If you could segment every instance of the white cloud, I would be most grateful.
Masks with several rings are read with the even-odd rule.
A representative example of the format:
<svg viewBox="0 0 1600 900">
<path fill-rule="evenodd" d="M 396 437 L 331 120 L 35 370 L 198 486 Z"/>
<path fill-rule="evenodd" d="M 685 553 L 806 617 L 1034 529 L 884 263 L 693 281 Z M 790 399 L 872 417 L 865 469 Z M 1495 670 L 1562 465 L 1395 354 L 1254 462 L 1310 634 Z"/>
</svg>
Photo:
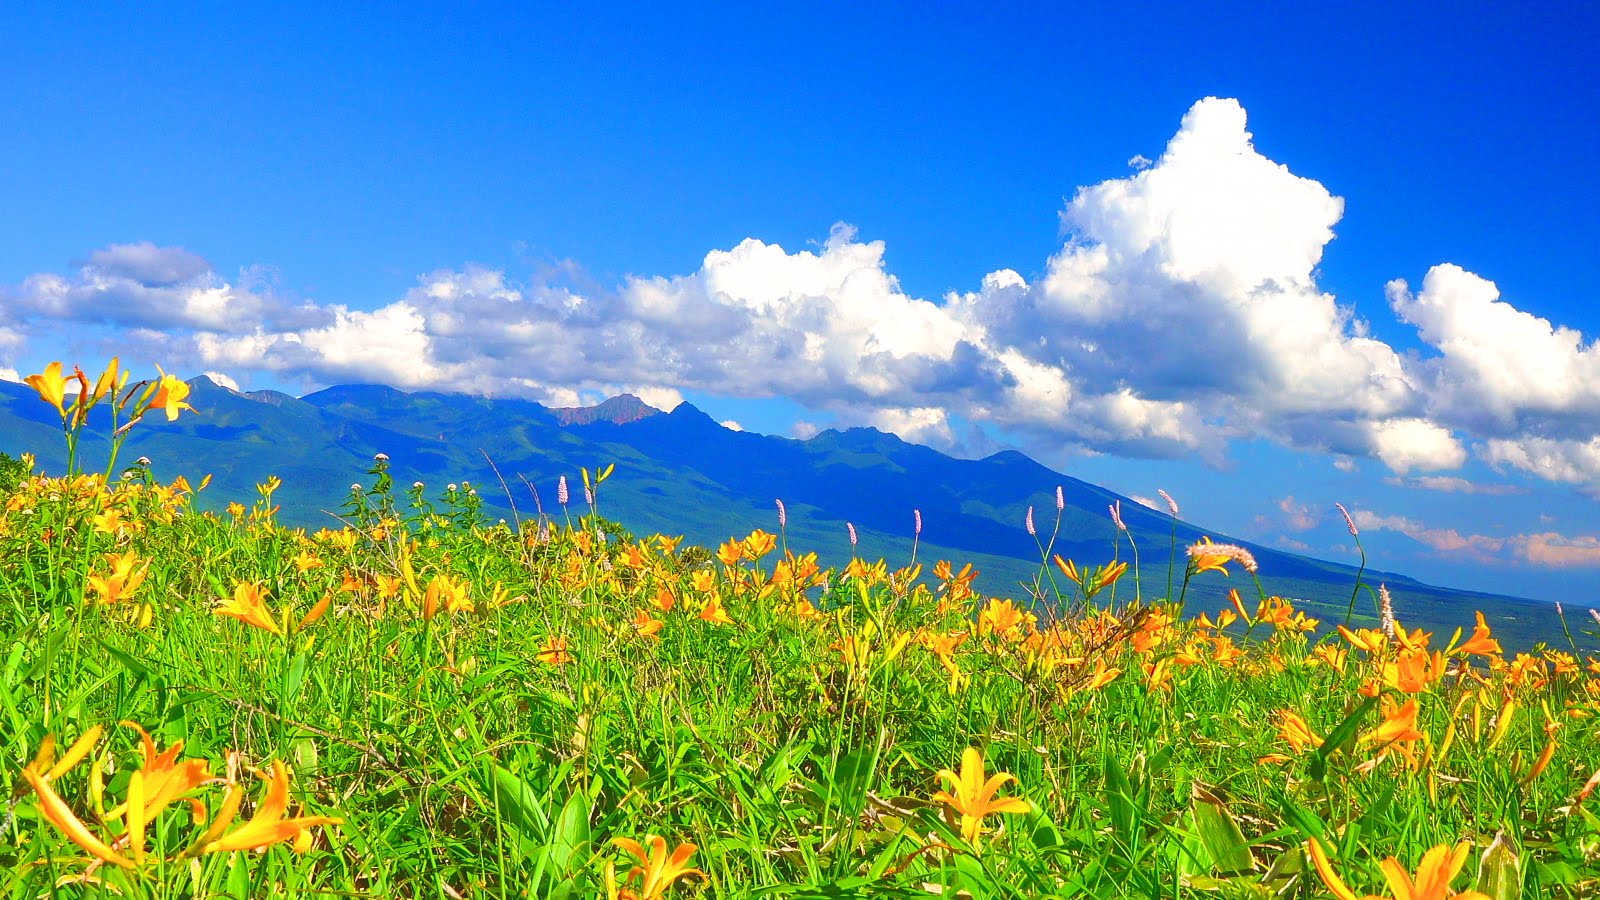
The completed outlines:
<svg viewBox="0 0 1600 900">
<path fill-rule="evenodd" d="M 1492 464 L 1507 465 L 1547 480 L 1576 484 L 1600 482 L 1600 436 L 1574 440 L 1561 440 L 1532 436 L 1510 439 L 1502 438 L 1486 441 L 1482 453 L 1484 458 Z"/>
<path fill-rule="evenodd" d="M 735 432 L 740 432 L 744 431 L 743 426 L 737 421 L 730 418 L 719 423 L 722 427 Z"/>
<path fill-rule="evenodd" d="M 263 286 L 245 284 L 257 279 L 248 271 L 232 284 L 223 278 L 201 257 L 185 249 L 142 243 L 113 245 L 93 252 L 72 278 L 46 272 L 32 276 L 4 297 L 15 315 L 80 323 L 243 334 L 258 329 L 304 329 L 327 323 L 334 311 L 281 297 Z"/>
<path fill-rule="evenodd" d="M 843 426 L 864 423 L 965 453 L 1017 441 L 1028 448 L 1222 460 L 1233 439 L 1266 437 L 1291 447 L 1330 453 L 1341 470 L 1372 457 L 1399 474 L 1459 468 L 1468 458 L 1466 438 L 1483 459 L 1559 481 L 1600 481 L 1600 347 L 1502 300 L 1492 283 L 1452 265 L 1432 268 L 1416 295 L 1400 280 L 1387 286 L 1394 315 L 1416 328 L 1426 352 L 1402 357 L 1319 285 L 1317 271 L 1343 212 L 1343 200 L 1257 151 L 1238 102 L 1210 97 L 1194 105 L 1158 160 L 1130 160 L 1134 173 L 1080 189 L 1061 215 L 1069 237 L 1032 282 L 1011 268 L 989 273 L 975 289 L 932 301 L 907 295 L 885 264 L 885 246 L 838 224 L 819 248 L 794 251 L 753 238 L 708 254 L 689 275 L 627 277 L 610 289 L 584 285 L 568 265 L 540 272 L 528 282 L 480 265 L 427 273 L 404 295 L 373 311 L 288 297 L 254 269 L 227 279 L 192 251 L 146 243 L 112 245 L 92 253 L 70 274 L 39 273 L 0 293 L 0 364 L 12 364 L 24 345 L 68 323 L 120 328 L 119 345 L 141 346 L 171 367 L 235 373 L 263 372 L 309 385 L 372 380 L 398 386 L 526 397 L 559 406 L 621 388 L 668 409 L 688 390 L 739 398 L 787 397 Z"/>
<path fill-rule="evenodd" d="M 1518 495 L 1527 493 L 1527 489 L 1512 484 L 1475 482 L 1455 476 L 1420 476 L 1412 479 L 1397 478 L 1393 477 L 1385 479 L 1385 483 L 1398 487 L 1404 487 L 1441 492 L 1494 496 Z"/>
<path fill-rule="evenodd" d="M 1315 512 L 1307 505 L 1296 501 L 1291 494 L 1278 502 L 1278 508 L 1282 514 L 1282 522 L 1285 528 L 1297 532 L 1307 531 L 1317 526 L 1321 520 L 1321 516 Z"/>
<path fill-rule="evenodd" d="M 611 397 L 618 393 L 630 393 L 638 397 L 647 405 L 664 412 L 670 412 L 683 403 L 684 399 L 680 391 L 672 388 L 653 385 L 627 387 L 617 392 L 607 392 Z"/>
<path fill-rule="evenodd" d="M 891 408 L 879 410 L 871 415 L 870 424 L 880 430 L 896 434 L 907 440 L 931 445 L 948 447 L 956 442 L 945 410 L 931 407 L 912 408 Z"/>
<path fill-rule="evenodd" d="M 1430 403 L 1436 414 L 1483 433 L 1516 432 L 1534 416 L 1580 417 L 1586 430 L 1600 413 L 1600 345 L 1585 342 L 1582 334 L 1516 308 L 1502 300 L 1494 283 L 1454 265 L 1442 264 L 1427 272 L 1421 293 L 1413 294 L 1404 281 L 1393 281 L 1386 287 L 1392 308 L 1401 320 L 1417 327 L 1420 338 L 1440 352 L 1424 368 L 1432 381 Z"/>
<path fill-rule="evenodd" d="M 1364 509 L 1351 510 L 1353 519 L 1363 530 L 1389 530 L 1403 534 L 1444 555 L 1462 556 L 1481 562 L 1501 562 L 1512 561 L 1543 568 L 1562 568 L 1600 566 L 1600 537 L 1589 535 L 1568 536 L 1553 532 L 1512 534 L 1504 537 L 1460 533 L 1454 529 L 1433 528 L 1403 516 L 1383 516 Z"/>
<path fill-rule="evenodd" d="M 1588 536 L 1567 537 L 1553 532 L 1523 535 L 1519 548 L 1520 554 L 1532 564 L 1554 568 L 1591 567 L 1600 565 L 1600 538 Z"/>
<path fill-rule="evenodd" d="M 238 382 L 226 374 L 218 371 L 209 371 L 204 373 L 210 380 L 219 385 L 228 389 L 236 392 L 240 390 Z"/>
<path fill-rule="evenodd" d="M 1466 460 L 1466 450 L 1448 429 L 1421 418 L 1407 418 L 1382 421 L 1371 423 L 1373 453 L 1393 471 L 1403 474 L 1415 469 L 1433 470 L 1459 468 Z"/>
<path fill-rule="evenodd" d="M 1083 399 L 1074 404 L 1092 413 L 1084 430 L 1099 444 L 1133 452 L 1215 450 L 1231 436 L 1266 433 L 1293 444 L 1348 453 L 1375 454 L 1384 433 L 1375 423 L 1411 410 L 1416 398 L 1399 356 L 1388 346 L 1365 336 L 1365 327 L 1316 285 L 1315 272 L 1343 204 L 1317 182 L 1297 176 L 1254 150 L 1242 108 L 1235 101 L 1210 99 L 1197 103 L 1158 162 L 1135 175 L 1081 189 L 1062 215 L 1072 238 L 1050 262 L 1042 282 L 1029 286 L 1014 278 L 987 281 L 981 291 L 951 299 L 951 308 L 995 344 L 1062 376 Z M 1386 444 L 1384 452 L 1411 465 L 1422 461 Z"/>
</svg>

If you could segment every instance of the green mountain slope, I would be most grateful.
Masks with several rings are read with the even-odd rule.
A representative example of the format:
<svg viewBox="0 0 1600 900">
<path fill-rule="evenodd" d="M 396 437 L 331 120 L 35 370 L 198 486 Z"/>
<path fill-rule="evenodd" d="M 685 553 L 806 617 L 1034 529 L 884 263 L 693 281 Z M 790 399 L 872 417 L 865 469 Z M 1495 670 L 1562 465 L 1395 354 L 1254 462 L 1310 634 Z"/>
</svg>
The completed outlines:
<svg viewBox="0 0 1600 900">
<path fill-rule="evenodd" d="M 159 478 L 214 476 L 201 501 L 213 507 L 255 499 L 254 485 L 273 474 L 285 482 L 277 495 L 284 521 L 308 527 L 335 526 L 337 510 L 380 452 L 388 454 L 397 485 L 421 481 L 435 494 L 448 483 L 471 483 L 494 516 L 532 518 L 538 509 L 556 516 L 555 483 L 562 474 L 574 480 L 579 466 L 617 465 L 600 498 L 601 513 L 638 533 L 676 533 L 708 546 L 758 527 L 776 529 L 775 498 L 788 505 L 787 541 L 797 551 L 817 550 L 827 564 L 849 559 L 845 522 L 853 522 L 860 536 L 859 555 L 901 566 L 913 558 L 928 563 L 941 558 L 971 563 L 983 572 L 977 586 L 987 593 L 1019 597 L 1043 571 L 1041 547 L 1021 526 L 1030 504 L 1043 541 L 1056 529 L 1055 488 L 1066 502 L 1050 552 L 1090 565 L 1130 558 L 1126 536 L 1118 548 L 1106 506 L 1117 501 L 1143 559 L 1140 580 L 1146 594 L 1165 594 L 1171 543 L 1181 548 L 1203 536 L 1247 545 L 1259 560 L 1266 591 L 1296 598 L 1323 619 L 1342 619 L 1356 577 L 1355 568 L 1249 544 L 1169 517 L 1008 450 L 981 460 L 960 460 L 872 429 L 831 430 L 805 441 L 730 431 L 688 403 L 663 414 L 626 395 L 593 408 L 554 410 L 526 401 L 408 392 L 372 385 L 337 386 L 299 399 L 273 392 L 237 393 L 201 377 L 191 382 L 197 415 L 140 424 L 124 449 L 122 463 L 148 455 Z M 1368 583 L 1387 582 L 1403 621 L 1448 634 L 1482 608 L 1509 643 L 1557 642 L 1561 633 L 1552 608 L 1536 601 L 1434 587 L 1395 573 L 1368 572 Z M 64 462 L 56 414 L 23 385 L 0 382 L 0 451 L 35 452 L 46 469 L 58 471 Z M 1242 572 L 1227 579 L 1212 573 L 1190 586 L 1191 606 L 1216 607 L 1230 586 L 1252 597 L 1255 587 Z M 104 460 L 105 440 L 92 436 L 81 451 L 91 466 Z M 1370 621 L 1372 601 L 1363 594 L 1356 607 Z M 913 536 L 913 510 L 921 510 L 924 532 Z M 1133 572 L 1117 588 L 1133 591 Z"/>
</svg>

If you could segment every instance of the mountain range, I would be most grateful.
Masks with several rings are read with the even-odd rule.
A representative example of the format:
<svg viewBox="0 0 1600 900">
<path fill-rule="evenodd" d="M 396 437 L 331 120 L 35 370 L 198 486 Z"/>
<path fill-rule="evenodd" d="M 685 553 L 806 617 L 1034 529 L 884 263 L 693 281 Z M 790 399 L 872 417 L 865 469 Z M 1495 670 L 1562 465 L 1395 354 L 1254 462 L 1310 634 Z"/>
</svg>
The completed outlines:
<svg viewBox="0 0 1600 900">
<path fill-rule="evenodd" d="M 123 449 L 124 463 L 145 455 L 158 478 L 214 476 L 201 506 L 254 501 L 254 484 L 278 475 L 282 520 L 306 527 L 338 526 L 334 514 L 380 453 L 388 454 L 397 485 L 421 481 L 432 495 L 451 483 L 471 483 L 493 517 L 532 519 L 538 509 L 557 515 L 555 481 L 565 474 L 579 502 L 578 467 L 617 466 L 598 498 L 601 514 L 640 534 L 669 533 L 709 547 L 755 528 L 777 529 L 776 499 L 787 505 L 786 545 L 802 552 L 816 550 L 825 564 L 843 564 L 852 552 L 845 523 L 853 523 L 860 541 L 856 554 L 899 566 L 915 560 L 969 562 L 982 573 L 976 585 L 983 593 L 1021 598 L 1041 570 L 1044 541 L 1055 535 L 1048 551 L 1087 565 L 1130 560 L 1129 536 L 1141 553 L 1140 587 L 1147 596 L 1165 594 L 1173 543 L 1181 581 L 1183 547 L 1204 537 L 1248 547 L 1260 563 L 1262 585 L 1269 592 L 1296 599 L 1315 616 L 1341 621 L 1355 584 L 1356 568 L 1238 540 L 1168 515 L 1007 450 L 982 459 L 958 459 L 871 428 L 827 430 L 806 441 L 730 430 L 687 402 L 664 413 L 627 394 L 591 407 L 549 408 L 530 401 L 399 390 L 377 385 L 337 385 L 300 398 L 273 391 L 237 392 L 202 376 L 191 380 L 194 416 L 140 423 Z M 1389 585 L 1401 620 L 1448 636 L 1482 609 L 1508 647 L 1564 641 L 1553 607 L 1538 601 L 1427 585 L 1397 573 L 1367 571 L 1365 581 Z M 25 385 L 0 381 L 0 452 L 34 452 L 45 470 L 59 471 L 64 462 L 58 416 Z M 1227 578 L 1210 572 L 1191 585 L 1189 608 L 1214 608 L 1231 586 L 1252 597 L 1255 587 L 1242 572 Z M 84 440 L 81 452 L 90 463 L 105 456 L 102 427 Z M 1128 533 L 1118 544 L 1107 506 L 1119 502 Z M 1355 607 L 1370 625 L 1372 602 L 1364 592 Z M 1039 534 L 1037 541 L 1022 526 L 1031 505 Z M 1134 588 L 1132 571 L 1117 585 L 1124 597 Z M 919 510 L 924 531 L 913 535 L 913 510 Z M 1057 527 L 1056 488 L 1065 502 Z"/>
</svg>

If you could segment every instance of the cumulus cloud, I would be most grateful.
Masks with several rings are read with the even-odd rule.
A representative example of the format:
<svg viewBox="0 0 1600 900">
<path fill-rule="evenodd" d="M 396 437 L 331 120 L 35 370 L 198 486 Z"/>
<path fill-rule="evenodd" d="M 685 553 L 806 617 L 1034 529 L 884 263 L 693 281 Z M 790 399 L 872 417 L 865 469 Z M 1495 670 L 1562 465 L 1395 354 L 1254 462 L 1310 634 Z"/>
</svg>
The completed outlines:
<svg viewBox="0 0 1600 900">
<path fill-rule="evenodd" d="M 237 392 L 240 388 L 238 382 L 227 374 L 216 371 L 209 371 L 205 373 L 205 376 L 215 383 L 221 386 Z"/>
<path fill-rule="evenodd" d="M 740 432 L 745 431 L 743 427 L 737 420 L 729 419 L 719 423 L 722 427 L 735 432 Z"/>
<path fill-rule="evenodd" d="M 1600 537 L 1588 535 L 1567 536 L 1554 532 L 1516 534 L 1500 537 L 1461 533 L 1454 529 L 1431 527 L 1405 516 L 1381 515 L 1368 510 L 1356 509 L 1350 515 L 1363 530 L 1388 530 L 1403 534 L 1443 555 L 1464 557 L 1479 562 L 1497 562 L 1514 561 L 1537 567 L 1560 568 L 1600 566 Z"/>
<path fill-rule="evenodd" d="M 1577 484 L 1600 479 L 1600 351 L 1594 342 L 1502 301 L 1494 284 L 1452 265 L 1435 266 L 1415 294 L 1402 280 L 1386 287 L 1393 313 L 1416 330 L 1424 352 L 1400 355 L 1318 283 L 1317 271 L 1345 206 L 1328 188 L 1259 153 L 1237 101 L 1209 98 L 1194 105 L 1155 161 L 1136 155 L 1129 175 L 1079 189 L 1061 215 L 1067 239 L 1034 277 L 1006 268 L 981 277 L 975 288 L 931 300 L 909 296 L 885 264 L 885 246 L 839 224 L 817 248 L 793 251 L 754 238 L 711 252 L 687 275 L 632 275 L 609 287 L 585 281 L 564 266 L 523 279 L 480 265 L 426 273 L 406 294 L 375 310 L 297 299 L 251 269 L 229 278 L 189 249 L 120 243 L 92 252 L 67 274 L 41 273 L 0 291 L 0 365 L 11 365 L 28 339 L 66 323 L 114 328 L 118 343 L 190 370 L 266 374 L 309 385 L 356 381 L 529 398 L 559 406 L 620 388 L 668 409 L 689 389 L 736 398 L 786 397 L 842 426 L 871 425 L 944 448 L 980 452 L 1001 442 L 1027 448 L 1223 460 L 1232 440 L 1265 437 L 1290 447 L 1328 452 L 1342 468 L 1369 457 L 1402 475 L 1457 469 L 1472 450 L 1491 463 Z"/>
<path fill-rule="evenodd" d="M 1578 484 L 1591 484 L 1600 480 L 1600 434 L 1586 439 L 1554 439 L 1536 436 L 1491 439 L 1484 443 L 1483 456 L 1489 463 L 1508 466 L 1551 481 Z"/>
</svg>

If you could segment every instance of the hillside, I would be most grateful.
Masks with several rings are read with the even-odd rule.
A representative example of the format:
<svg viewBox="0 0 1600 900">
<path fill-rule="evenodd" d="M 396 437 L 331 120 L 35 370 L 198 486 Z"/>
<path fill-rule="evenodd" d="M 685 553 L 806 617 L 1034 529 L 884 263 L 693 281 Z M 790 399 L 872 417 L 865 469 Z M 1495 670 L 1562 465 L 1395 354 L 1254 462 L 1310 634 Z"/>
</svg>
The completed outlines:
<svg viewBox="0 0 1600 900">
<path fill-rule="evenodd" d="M 471 483 L 493 515 L 511 519 L 555 512 L 556 478 L 615 462 L 617 471 L 600 496 L 601 513 L 638 533 L 680 534 L 708 546 L 758 527 L 776 529 L 774 498 L 783 498 L 788 509 L 787 541 L 796 549 L 818 551 L 826 564 L 842 564 L 851 554 L 844 523 L 852 522 L 860 535 L 859 555 L 900 565 L 912 557 L 912 510 L 920 510 L 925 529 L 918 539 L 917 560 L 970 562 L 983 573 L 977 584 L 985 592 L 1016 597 L 1039 574 L 1040 549 L 1021 527 L 1027 508 L 1034 505 L 1042 539 L 1054 529 L 1055 491 L 1059 485 L 1065 505 L 1052 552 L 1088 564 L 1108 563 L 1116 551 L 1107 505 L 1121 500 L 1124 520 L 1141 549 L 1145 593 L 1165 591 L 1174 529 L 1179 548 L 1202 537 L 1243 544 L 1255 552 L 1267 591 L 1301 599 L 1318 615 L 1342 617 L 1357 571 L 1352 567 L 1255 545 L 1169 517 L 1102 488 L 1049 469 L 1011 450 L 978 460 L 958 459 L 873 429 L 828 430 L 806 441 L 728 430 L 689 403 L 663 414 L 626 395 L 589 408 L 551 409 L 529 401 L 403 391 L 375 385 L 341 385 L 298 398 L 275 392 L 236 393 L 202 377 L 192 380 L 196 416 L 135 430 L 122 458 L 151 457 L 157 477 L 214 475 L 201 501 L 213 507 L 254 496 L 253 486 L 268 475 L 280 476 L 284 521 L 311 527 L 326 526 L 379 452 L 388 454 L 399 485 L 421 481 L 436 493 L 447 483 Z M 1483 608 L 1507 641 L 1520 646 L 1561 636 L 1552 608 L 1536 601 L 1430 586 L 1397 573 L 1367 572 L 1369 583 L 1387 582 L 1404 621 L 1449 632 Z M 22 384 L 0 383 L 0 451 L 36 453 L 47 470 L 62 465 L 56 414 Z M 1250 594 L 1251 584 L 1210 574 L 1191 587 L 1190 600 L 1214 606 L 1232 585 Z M 103 459 L 104 439 L 85 440 L 86 460 Z M 1362 596 L 1357 611 L 1371 614 L 1371 601 Z M 1132 572 L 1118 590 L 1132 590 Z M 1118 558 L 1130 558 L 1125 539 Z"/>
</svg>

